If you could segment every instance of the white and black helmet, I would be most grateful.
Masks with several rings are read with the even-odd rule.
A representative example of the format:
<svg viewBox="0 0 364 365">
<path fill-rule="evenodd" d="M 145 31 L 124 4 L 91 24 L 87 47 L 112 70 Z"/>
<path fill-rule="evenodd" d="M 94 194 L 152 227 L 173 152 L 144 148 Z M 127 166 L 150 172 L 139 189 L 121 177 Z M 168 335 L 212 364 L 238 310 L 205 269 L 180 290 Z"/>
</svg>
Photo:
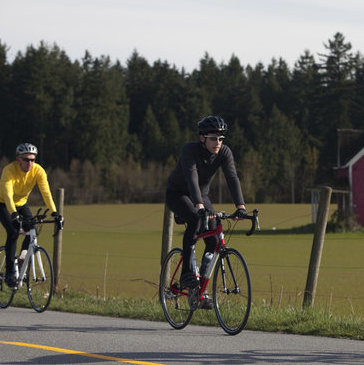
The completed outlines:
<svg viewBox="0 0 364 365">
<path fill-rule="evenodd" d="M 16 156 L 17 156 L 25 154 L 32 154 L 37 155 L 38 153 L 37 147 L 29 143 L 22 143 L 16 147 Z"/>
</svg>

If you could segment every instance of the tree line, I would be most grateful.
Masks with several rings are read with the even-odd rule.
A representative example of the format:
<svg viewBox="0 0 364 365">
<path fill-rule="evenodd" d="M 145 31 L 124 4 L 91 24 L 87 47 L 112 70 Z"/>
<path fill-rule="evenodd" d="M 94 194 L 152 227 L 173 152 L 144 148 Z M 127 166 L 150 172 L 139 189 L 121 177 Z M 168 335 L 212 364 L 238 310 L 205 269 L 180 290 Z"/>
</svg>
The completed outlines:
<svg viewBox="0 0 364 365">
<path fill-rule="evenodd" d="M 81 60 L 72 61 L 56 44 L 51 45 L 41 42 L 38 47 L 28 46 L 24 53 L 19 51 L 12 62 L 7 61 L 8 46 L 0 40 L 0 118 L 2 131 L 0 135 L 0 168 L 14 158 L 15 145 L 26 141 L 36 144 L 39 150 L 39 160 L 49 172 L 52 188 L 63 187 L 67 190 L 65 198 L 67 204 L 107 202 L 163 202 L 166 178 L 178 159 L 179 151 L 185 142 L 197 139 L 197 121 L 208 115 L 220 115 L 229 123 L 229 132 L 226 142 L 233 150 L 245 197 L 248 202 L 302 202 L 307 200 L 307 187 L 322 183 L 332 183 L 334 176 L 332 167 L 336 165 L 337 128 L 364 129 L 364 62 L 360 53 L 354 52 L 342 33 L 337 33 L 324 44 L 325 52 L 316 56 L 305 50 L 291 69 L 283 59 L 272 59 L 270 64 L 243 65 L 233 54 L 228 62 L 219 64 L 206 53 L 200 61 L 198 68 L 189 73 L 161 60 L 150 63 L 135 50 L 124 66 L 118 61 L 112 63 L 108 56 L 93 57 L 87 50 Z M 212 195 L 215 201 L 219 195 L 227 199 L 226 185 L 223 180 L 221 186 L 213 186 Z"/>
</svg>

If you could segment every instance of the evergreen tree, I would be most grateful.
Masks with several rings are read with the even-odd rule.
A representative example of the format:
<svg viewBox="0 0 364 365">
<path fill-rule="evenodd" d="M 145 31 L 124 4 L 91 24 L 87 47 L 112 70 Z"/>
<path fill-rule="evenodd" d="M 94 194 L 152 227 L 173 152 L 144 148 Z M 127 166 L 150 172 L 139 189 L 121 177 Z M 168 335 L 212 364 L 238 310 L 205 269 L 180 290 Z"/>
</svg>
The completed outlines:
<svg viewBox="0 0 364 365">
<path fill-rule="evenodd" d="M 156 61 L 153 66 L 152 95 L 153 95 L 151 103 L 153 112 L 158 122 L 163 137 L 164 143 L 161 147 L 163 150 L 164 162 L 171 153 L 175 156 L 180 147 L 180 125 L 183 127 L 186 117 L 183 112 L 184 99 L 182 98 L 184 93 L 184 80 L 175 68 L 171 68 L 167 62 Z M 179 119 L 175 116 L 179 114 Z"/>
<path fill-rule="evenodd" d="M 49 47 L 42 41 L 38 49 L 32 46 L 28 47 L 24 56 L 19 52 L 13 63 L 12 70 L 11 86 L 13 133 L 10 137 L 13 142 L 20 143 L 26 141 L 36 144 L 39 150 L 39 161 L 48 165 L 66 166 L 68 162 L 68 136 L 75 117 L 75 112 L 73 108 L 75 83 L 78 79 L 78 64 L 72 64 L 66 54 L 55 45 Z M 62 155 L 62 160 L 58 157 Z"/>
<path fill-rule="evenodd" d="M 355 129 L 359 129 L 364 130 L 364 106 L 363 102 L 364 98 L 364 59 L 362 56 L 358 55 L 355 68 L 355 94 L 353 98 L 353 102 L 351 114 L 352 120 L 352 124 Z"/>
<path fill-rule="evenodd" d="M 262 101 L 261 94 L 263 88 L 264 80 L 264 66 L 260 63 L 254 68 L 248 66 L 246 71 L 247 73 L 247 102 L 248 108 L 247 119 L 244 124 L 244 128 L 245 134 L 248 140 L 255 150 L 258 150 L 259 140 L 261 138 L 261 134 L 265 132 L 264 131 L 263 125 L 267 117 Z"/>
<path fill-rule="evenodd" d="M 94 164 L 102 166 L 107 169 L 108 165 L 112 162 L 118 162 L 127 155 L 127 146 L 129 142 L 128 123 L 129 123 L 128 102 L 124 85 L 124 79 L 123 70 L 118 63 L 112 66 L 108 57 L 104 57 L 93 59 L 90 54 L 86 51 L 82 66 L 82 77 L 77 94 L 77 117 L 74 128 L 73 139 L 73 156 L 83 161 L 89 159 Z"/>
<path fill-rule="evenodd" d="M 139 137 L 141 132 L 141 128 L 148 106 L 151 105 L 152 95 L 151 87 L 152 81 L 152 69 L 146 59 L 142 57 L 135 50 L 127 62 L 126 75 L 126 89 L 130 107 L 130 113 L 129 132 L 132 134 L 136 133 Z"/>
<path fill-rule="evenodd" d="M 148 106 L 141 129 L 141 139 L 143 148 L 144 156 L 144 163 L 150 160 L 155 160 L 160 161 L 164 158 L 163 153 L 164 138 L 162 133 L 158 122 L 152 110 L 151 106 Z"/>
<path fill-rule="evenodd" d="M 196 81 L 197 86 L 201 89 L 203 94 L 206 98 L 206 102 L 211 106 L 214 106 L 215 99 L 218 93 L 217 84 L 218 86 L 219 69 L 215 61 L 205 52 L 204 58 L 200 60 L 200 66 L 199 70 L 193 72 L 192 76 Z M 215 110 L 211 110 L 211 114 L 215 114 Z"/>
<path fill-rule="evenodd" d="M 238 121 L 233 122 L 235 123 L 230 123 L 228 132 L 227 141 L 226 143 L 231 146 L 232 151 L 234 151 L 234 157 L 238 164 L 242 159 L 245 153 L 249 150 L 250 146 L 249 143 L 245 137 L 244 132 L 244 131 L 239 125 Z"/>
<path fill-rule="evenodd" d="M 302 166 L 297 172 L 297 179 L 301 182 L 298 186 L 298 190 L 296 195 L 300 201 L 303 201 L 306 194 L 305 188 L 314 186 L 317 174 L 319 153 L 323 145 L 321 131 L 324 118 L 322 104 L 324 89 L 322 82 L 322 77 L 319 66 L 316 62 L 313 55 L 306 51 L 299 59 L 296 63 L 293 71 L 291 85 L 291 94 L 290 117 L 296 120 L 297 127 L 301 130 L 302 136 L 302 149 L 304 157 L 302 161 Z"/>
<path fill-rule="evenodd" d="M 164 144 L 163 151 L 164 149 L 163 163 L 167 163 L 169 157 L 171 156 L 176 159 L 177 159 L 181 148 L 183 143 L 183 136 L 181 133 L 179 123 L 173 111 L 169 110 L 167 113 L 167 116 L 164 128 Z"/>
<path fill-rule="evenodd" d="M 14 146 L 8 143 L 11 143 L 11 139 L 9 139 L 9 134 L 11 133 L 12 125 L 11 121 L 9 108 L 10 102 L 10 87 L 9 83 L 10 71 L 10 67 L 7 62 L 7 48 L 6 44 L 3 44 L 0 39 L 0 116 L 2 132 L 0 135 L 0 156 L 7 156 L 12 159 L 14 155 Z"/>
<path fill-rule="evenodd" d="M 233 55 L 227 65 L 222 65 L 219 74 L 217 88 L 217 94 L 215 98 L 214 107 L 216 113 L 224 117 L 228 121 L 233 122 L 235 119 L 241 127 L 244 127 L 247 117 L 247 93 L 246 76 L 238 58 Z"/>
<path fill-rule="evenodd" d="M 321 103 L 323 90 L 319 66 L 315 61 L 314 57 L 307 50 L 299 59 L 296 63 L 293 71 L 291 83 L 291 94 L 292 96 L 289 115 L 295 119 L 299 128 L 307 135 L 310 135 L 318 139 L 319 137 L 322 120 L 322 110 Z"/>
<path fill-rule="evenodd" d="M 337 128 L 352 128 L 351 113 L 353 105 L 352 101 L 355 94 L 355 85 L 354 81 L 356 58 L 351 51 L 352 46 L 350 42 L 345 42 L 345 37 L 340 33 L 336 33 L 333 40 L 329 40 L 327 44 L 324 45 L 328 52 L 327 54 L 320 54 L 321 62 L 322 75 L 325 87 L 324 94 L 321 103 L 323 114 L 323 123 L 321 123 L 321 138 L 324 144 L 321 163 L 322 169 L 321 179 L 327 179 L 333 172 L 332 167 L 335 166 L 337 145 Z"/>
<path fill-rule="evenodd" d="M 274 106 L 276 106 L 281 110 L 286 113 L 287 113 L 286 109 L 289 104 L 289 88 L 291 76 L 287 63 L 281 58 L 279 60 L 273 59 L 271 63 L 268 67 L 264 74 L 264 82 L 262 86 L 261 95 L 262 102 L 264 106 L 266 114 L 270 115 Z"/>
<path fill-rule="evenodd" d="M 262 155 L 263 165 L 265 168 L 265 172 L 262 185 L 264 189 L 260 191 L 260 199 L 278 201 L 282 202 L 285 201 L 295 202 L 295 196 L 296 171 L 302 160 L 302 143 L 300 130 L 295 126 L 294 121 L 289 119 L 275 106 L 273 106 L 271 117 L 267 121 L 264 129 L 265 133 L 260 140 L 259 150 Z"/>
</svg>

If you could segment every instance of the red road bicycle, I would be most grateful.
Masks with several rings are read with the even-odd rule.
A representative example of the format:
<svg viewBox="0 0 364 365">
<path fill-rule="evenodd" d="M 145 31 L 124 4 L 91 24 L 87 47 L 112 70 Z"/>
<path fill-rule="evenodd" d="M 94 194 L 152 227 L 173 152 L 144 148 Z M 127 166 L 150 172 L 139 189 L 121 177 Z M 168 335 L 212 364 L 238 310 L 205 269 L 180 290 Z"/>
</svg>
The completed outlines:
<svg viewBox="0 0 364 365">
<path fill-rule="evenodd" d="M 181 329 L 188 325 L 193 315 L 194 311 L 198 309 L 204 299 L 204 294 L 213 273 L 212 291 L 214 308 L 219 323 L 226 333 L 233 335 L 240 333 L 244 328 L 249 316 L 251 304 L 251 283 L 247 265 L 243 257 L 238 250 L 227 247 L 223 230 L 222 220 L 229 222 L 228 232 L 232 233 L 235 227 L 230 220 L 235 219 L 234 215 L 223 212 L 217 212 L 214 217 L 217 221 L 217 228 L 213 230 L 208 230 L 198 235 L 198 240 L 214 235 L 218 236 L 218 243 L 212 256 L 200 280 L 200 284 L 196 289 L 180 288 L 180 277 L 183 259 L 181 248 L 174 248 L 168 253 L 163 263 L 160 276 L 159 295 L 165 317 L 171 326 L 176 329 Z M 257 228 L 259 231 L 258 210 L 254 210 L 252 215 L 247 215 L 243 219 L 251 220 L 251 229 L 246 233 L 249 237 Z M 194 273 L 198 276 L 198 268 Z"/>
</svg>

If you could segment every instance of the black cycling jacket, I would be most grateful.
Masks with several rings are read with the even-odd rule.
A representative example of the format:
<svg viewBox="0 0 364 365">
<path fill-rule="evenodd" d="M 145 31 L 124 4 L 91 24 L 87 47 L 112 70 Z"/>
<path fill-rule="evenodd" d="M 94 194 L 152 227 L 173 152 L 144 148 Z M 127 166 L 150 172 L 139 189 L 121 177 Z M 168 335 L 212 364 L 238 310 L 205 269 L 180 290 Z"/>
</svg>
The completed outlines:
<svg viewBox="0 0 364 365">
<path fill-rule="evenodd" d="M 171 173 L 168 179 L 167 186 L 168 190 L 177 192 L 189 195 L 194 204 L 203 203 L 202 196 L 208 195 L 211 182 L 218 168 L 221 166 L 223 170 L 234 204 L 237 205 L 245 204 L 239 179 L 237 175 L 232 152 L 228 146 L 222 144 L 218 154 L 211 154 L 204 146 L 201 142 L 192 142 L 184 145 L 182 149 L 180 157 L 176 167 Z"/>
</svg>

